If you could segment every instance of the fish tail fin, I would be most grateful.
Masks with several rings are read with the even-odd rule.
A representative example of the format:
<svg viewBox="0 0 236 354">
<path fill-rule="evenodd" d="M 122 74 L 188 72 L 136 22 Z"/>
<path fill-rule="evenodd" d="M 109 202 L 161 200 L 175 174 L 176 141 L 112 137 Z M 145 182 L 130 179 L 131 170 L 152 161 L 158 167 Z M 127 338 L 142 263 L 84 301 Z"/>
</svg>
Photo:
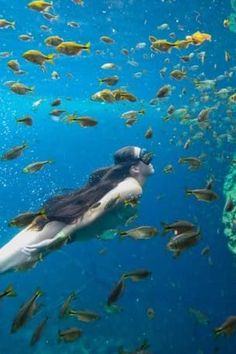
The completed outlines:
<svg viewBox="0 0 236 354">
<path fill-rule="evenodd" d="M 101 85 L 103 84 L 103 80 L 99 78 L 98 81 L 100 86 Z"/>
<path fill-rule="evenodd" d="M 61 330 L 58 330 L 57 333 L 57 342 L 60 343 L 61 343 Z"/>
<path fill-rule="evenodd" d="M 146 110 L 147 109 L 142 108 L 144 109 L 141 109 L 137 112 L 140 114 L 145 114 Z"/>
<path fill-rule="evenodd" d="M 91 43 L 89 42 L 87 42 L 84 47 L 86 48 L 84 48 L 89 54 L 91 50 Z"/>
<path fill-rule="evenodd" d="M 11 21 L 10 27 L 13 29 L 15 29 L 15 21 L 13 21 L 12 23 Z"/>
<path fill-rule="evenodd" d="M 220 328 L 215 328 L 213 331 L 214 335 L 217 336 L 218 336 L 222 334 L 222 329 Z"/>
<path fill-rule="evenodd" d="M 55 53 L 50 53 L 52 54 L 48 54 L 47 57 L 47 62 L 51 64 L 54 64 L 54 59 L 56 55 Z"/>
<path fill-rule="evenodd" d="M 30 146 L 26 143 L 23 143 L 23 148 L 28 148 Z"/>
<path fill-rule="evenodd" d="M 185 191 L 186 196 L 187 195 L 192 195 L 193 194 L 192 191 L 193 190 L 187 189 Z"/>
<path fill-rule="evenodd" d="M 74 290 L 71 295 L 71 299 L 74 300 L 77 298 L 77 294 Z"/>
<path fill-rule="evenodd" d="M 6 296 L 11 297 L 17 296 L 16 295 L 16 293 L 13 288 L 13 285 L 9 285 L 5 291 L 6 292 Z"/>
<path fill-rule="evenodd" d="M 40 289 L 38 289 L 35 294 L 35 295 L 37 298 L 42 296 L 44 294 L 42 290 Z"/>
<path fill-rule="evenodd" d="M 129 234 L 125 231 L 118 231 L 117 234 L 122 238 L 127 236 Z"/>
<path fill-rule="evenodd" d="M 30 87 L 29 88 L 32 93 L 35 89 L 35 86 L 32 86 Z"/>
<path fill-rule="evenodd" d="M 163 228 L 162 232 L 161 233 L 162 236 L 164 236 L 169 232 L 168 228 L 168 224 L 165 223 L 161 221 L 160 223 Z"/>
</svg>

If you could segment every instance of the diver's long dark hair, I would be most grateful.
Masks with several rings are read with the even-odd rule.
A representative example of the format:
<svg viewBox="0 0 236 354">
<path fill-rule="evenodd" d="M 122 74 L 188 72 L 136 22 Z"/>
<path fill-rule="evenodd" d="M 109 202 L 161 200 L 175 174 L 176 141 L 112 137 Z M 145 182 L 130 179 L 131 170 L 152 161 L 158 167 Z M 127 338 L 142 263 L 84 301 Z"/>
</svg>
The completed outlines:
<svg viewBox="0 0 236 354">
<path fill-rule="evenodd" d="M 42 210 L 45 217 L 40 217 L 35 220 L 34 225 L 41 229 L 50 221 L 60 221 L 69 224 L 73 223 L 77 218 L 82 217 L 87 210 L 95 203 L 99 201 L 103 196 L 115 187 L 128 176 L 130 176 L 130 167 L 137 163 L 133 161 L 114 165 L 97 170 L 90 175 L 88 182 L 85 186 L 68 193 L 52 197 L 44 203 Z"/>
</svg>

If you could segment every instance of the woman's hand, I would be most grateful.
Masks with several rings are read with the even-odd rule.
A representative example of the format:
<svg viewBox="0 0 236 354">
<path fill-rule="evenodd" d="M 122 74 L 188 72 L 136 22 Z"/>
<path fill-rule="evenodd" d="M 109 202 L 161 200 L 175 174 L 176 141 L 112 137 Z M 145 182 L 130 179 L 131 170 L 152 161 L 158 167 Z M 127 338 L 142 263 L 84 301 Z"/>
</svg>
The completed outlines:
<svg viewBox="0 0 236 354">
<path fill-rule="evenodd" d="M 58 243 L 59 241 L 59 244 L 62 244 L 68 237 L 64 231 L 64 229 L 63 229 L 52 238 L 51 239 L 47 239 L 35 244 L 28 245 L 22 248 L 22 252 L 27 255 L 30 256 L 35 253 L 38 253 L 40 250 L 49 248 L 49 247 Z"/>
<path fill-rule="evenodd" d="M 51 245 L 51 244 L 56 241 L 53 239 L 46 239 L 36 244 L 32 244 L 24 247 L 23 249 L 22 247 L 22 252 L 27 255 L 30 256 L 35 253 Z"/>
</svg>

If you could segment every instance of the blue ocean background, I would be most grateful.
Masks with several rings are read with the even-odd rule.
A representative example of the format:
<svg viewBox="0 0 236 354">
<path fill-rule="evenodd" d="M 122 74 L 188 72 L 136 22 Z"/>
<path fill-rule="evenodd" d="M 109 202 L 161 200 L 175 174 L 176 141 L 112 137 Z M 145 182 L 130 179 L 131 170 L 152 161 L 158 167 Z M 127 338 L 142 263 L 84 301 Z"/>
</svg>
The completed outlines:
<svg viewBox="0 0 236 354">
<path fill-rule="evenodd" d="M 8 221 L 21 212 L 38 209 L 47 198 L 65 189 L 78 188 L 85 184 L 91 172 L 98 168 L 112 164 L 114 152 L 121 147 L 131 145 L 144 147 L 154 152 L 153 164 L 156 172 L 145 185 L 138 218 L 133 226 L 151 225 L 161 229 L 160 222 L 172 222 L 178 219 L 190 220 L 201 227 L 202 238 L 198 245 L 175 259 L 166 247 L 169 237 L 157 237 L 151 240 L 141 241 L 115 239 L 104 242 L 95 238 L 87 242 L 76 242 L 52 253 L 33 269 L 26 272 L 14 272 L 1 275 L 0 290 L 4 290 L 8 284 L 13 284 L 18 297 L 2 299 L 0 305 L 0 354 L 11 353 L 55 353 L 114 354 L 122 344 L 130 353 L 147 338 L 152 354 L 207 354 L 214 353 L 235 354 L 236 336 L 215 338 L 212 330 L 221 324 L 227 316 L 236 314 L 236 257 L 229 251 L 221 219 L 224 206 L 223 183 L 230 166 L 229 159 L 235 153 L 235 145 L 225 142 L 218 146 L 211 131 L 205 133 L 204 139 L 194 141 L 189 150 L 184 150 L 179 141 L 185 142 L 191 135 L 189 127 L 177 121 L 162 121 L 170 104 L 177 108 L 190 107 L 189 98 L 194 94 L 199 102 L 196 112 L 215 103 L 200 101 L 200 94 L 190 80 L 174 81 L 168 76 L 177 63 L 186 68 L 188 79 L 204 73 L 206 79 L 214 79 L 236 65 L 236 34 L 223 27 L 223 21 L 232 11 L 230 1 L 216 0 L 182 1 L 136 0 L 85 0 L 84 7 L 76 5 L 70 0 L 54 0 L 54 13 L 60 16 L 58 21 L 50 22 L 37 12 L 27 9 L 27 0 L 14 1 L 0 1 L 2 18 L 16 21 L 16 29 L 1 29 L 0 52 L 11 51 L 12 57 L 0 59 L 1 84 L 0 89 L 0 123 L 1 155 L 12 147 L 26 142 L 29 146 L 20 158 L 0 163 L 0 247 L 12 238 L 19 230 L 7 227 Z M 83 43 L 91 42 L 91 54 L 83 53 L 79 57 L 57 56 L 54 65 L 47 64 L 46 72 L 21 57 L 28 49 L 36 49 L 46 53 L 54 52 L 43 43 L 50 34 Z M 180 51 L 174 50 L 170 53 L 154 53 L 150 50 L 149 35 L 170 40 L 169 33 L 174 31 L 178 40 L 197 31 L 212 34 L 212 41 Z M 119 302 L 124 312 L 108 315 L 103 307 L 110 291 L 123 272 L 146 267 L 153 273 L 151 279 L 135 283 L 129 282 Z M 98 78 L 117 74 L 121 79 L 117 87 L 125 87 L 139 98 L 137 102 L 100 103 L 91 101 L 90 96 L 107 86 L 99 85 Z M 39 287 L 45 294 L 40 300 L 43 305 L 38 313 L 17 334 L 10 334 L 11 323 L 20 306 Z M 78 298 L 74 303 L 75 308 L 94 310 L 102 316 L 101 320 L 88 324 L 80 323 L 72 318 L 58 319 L 59 308 L 71 291 L 78 291 Z M 52 101 L 60 96 L 62 102 L 61 107 L 68 112 L 92 116 L 98 120 L 98 126 L 89 128 L 54 120 L 50 115 Z M 185 188 L 202 188 L 211 174 L 215 177 L 214 190 L 221 196 L 215 203 L 203 203 L 185 195 Z M 57 330 L 77 326 L 85 333 L 76 343 L 57 343 Z M 177 163 L 181 156 L 198 156 L 203 153 L 207 154 L 201 169 L 194 172 Z M 18 97 L 3 82 L 17 80 L 36 88 L 32 94 Z M 148 104 L 159 88 L 167 83 L 175 87 L 170 98 L 156 106 Z M 34 329 L 46 313 L 50 318 L 39 343 L 31 349 L 29 342 Z M 145 107 L 146 111 L 130 129 L 119 116 L 126 111 Z M 33 174 L 23 174 L 22 169 L 30 162 L 52 159 L 56 162 Z M 214 114 L 216 132 L 226 133 L 229 127 L 222 118 L 225 114 L 225 107 L 221 107 Z M 181 63 L 178 56 L 195 52 L 206 51 L 206 61 L 201 65 L 196 54 L 190 63 Z M 189 312 L 190 307 L 200 310 L 207 315 L 210 321 L 208 325 L 199 325 Z M 18 77 L 7 68 L 7 60 L 17 58 L 26 74 Z M 32 128 L 17 124 L 15 119 L 30 114 L 34 120 Z M 236 85 L 235 74 L 218 82 L 217 89 Z M 118 70 L 106 71 L 99 67 L 106 62 L 115 62 L 118 66 Z M 33 34 L 34 42 L 19 41 L 18 35 L 29 32 Z M 103 35 L 111 36 L 116 42 L 110 46 L 98 40 Z M 211 264 L 200 252 L 206 246 L 210 247 Z M 155 318 L 151 321 L 145 313 L 150 306 L 155 310 Z M 163 168 L 172 163 L 175 173 L 163 174 Z M 143 135 L 151 125 L 154 134 L 149 141 Z M 168 22 L 170 30 L 157 31 L 157 26 Z M 67 26 L 67 21 L 77 21 L 81 27 L 74 28 Z M 32 110 L 32 103 L 43 98 L 42 103 L 36 110 Z M 224 60 L 224 51 L 232 53 L 230 63 Z M 51 80 L 51 74 L 56 69 L 61 79 Z M 167 75 L 161 79 L 159 72 L 166 65 Z M 136 44 L 146 42 L 146 48 L 135 50 Z M 42 24 L 51 28 L 51 33 L 40 30 Z M 128 57 L 121 53 L 123 47 L 131 51 Z M 193 65 L 200 65 L 195 72 L 188 68 Z M 107 248 L 107 254 L 103 256 L 98 251 Z M 129 65 L 128 60 L 137 62 L 136 66 Z M 187 91 L 185 95 L 180 95 L 183 88 Z M 133 76 L 141 71 L 141 78 Z M 168 56 L 170 63 L 163 63 Z"/>
</svg>

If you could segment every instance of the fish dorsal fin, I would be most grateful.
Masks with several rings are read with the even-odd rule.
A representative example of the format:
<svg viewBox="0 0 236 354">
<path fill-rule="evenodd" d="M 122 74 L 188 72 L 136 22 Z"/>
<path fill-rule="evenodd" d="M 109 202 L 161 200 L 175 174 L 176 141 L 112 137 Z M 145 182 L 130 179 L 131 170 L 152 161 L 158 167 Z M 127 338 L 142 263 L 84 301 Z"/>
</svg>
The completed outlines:
<svg viewBox="0 0 236 354">
<path fill-rule="evenodd" d="M 214 180 L 211 178 L 207 181 L 206 186 L 205 188 L 209 190 L 212 190 L 212 187 Z"/>
</svg>

